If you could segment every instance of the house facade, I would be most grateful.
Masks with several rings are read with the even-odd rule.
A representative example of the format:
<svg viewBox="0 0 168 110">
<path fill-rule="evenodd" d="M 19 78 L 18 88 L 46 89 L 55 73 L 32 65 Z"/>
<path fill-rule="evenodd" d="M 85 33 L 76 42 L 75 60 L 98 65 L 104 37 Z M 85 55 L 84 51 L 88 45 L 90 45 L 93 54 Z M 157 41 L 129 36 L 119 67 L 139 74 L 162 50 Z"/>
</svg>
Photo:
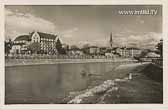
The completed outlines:
<svg viewBox="0 0 168 110">
<path fill-rule="evenodd" d="M 89 53 L 92 54 L 99 54 L 100 52 L 100 48 L 96 46 L 90 46 L 89 49 Z"/>
<path fill-rule="evenodd" d="M 16 37 L 14 41 L 13 40 L 13 45 L 11 50 L 10 53 L 13 53 L 18 54 L 23 53 L 26 49 L 27 51 L 27 46 L 29 45 L 31 40 L 30 35 L 23 35 Z"/>
<path fill-rule="evenodd" d="M 131 47 L 133 48 L 129 48 L 125 49 L 127 50 L 126 56 L 132 57 L 137 56 L 141 54 L 141 49 L 137 48 L 135 48 Z"/>
<path fill-rule="evenodd" d="M 12 52 L 15 52 L 19 54 L 22 53 L 24 53 L 28 52 L 28 45 L 29 45 L 33 43 L 39 43 L 40 45 L 40 53 L 50 54 L 50 53 L 58 51 L 56 49 L 56 48 L 55 44 L 58 39 L 58 36 L 53 34 L 44 33 L 40 32 L 33 32 L 28 35 L 23 35 L 19 36 L 14 40 L 14 44 L 12 48 Z"/>
<path fill-rule="evenodd" d="M 133 57 L 141 54 L 141 49 L 137 48 L 116 48 L 115 51 L 117 53 L 121 56 L 126 57 Z"/>
</svg>

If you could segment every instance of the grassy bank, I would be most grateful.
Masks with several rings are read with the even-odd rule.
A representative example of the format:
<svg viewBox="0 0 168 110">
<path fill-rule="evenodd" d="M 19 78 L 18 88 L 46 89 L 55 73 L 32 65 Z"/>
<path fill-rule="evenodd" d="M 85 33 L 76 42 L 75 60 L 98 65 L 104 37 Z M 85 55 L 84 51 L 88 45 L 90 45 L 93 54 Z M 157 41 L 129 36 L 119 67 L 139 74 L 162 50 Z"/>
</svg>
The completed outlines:
<svg viewBox="0 0 168 110">
<path fill-rule="evenodd" d="M 162 67 L 155 64 L 151 64 L 153 63 L 149 64 L 142 72 L 143 73 L 150 78 L 158 82 L 163 82 L 163 68 Z"/>
<path fill-rule="evenodd" d="M 63 100 L 63 103 L 79 103 L 90 104 L 94 103 L 105 104 L 111 104 L 118 103 L 122 104 L 131 103 L 163 103 L 163 86 L 161 81 L 155 80 L 150 76 L 154 76 L 157 74 L 160 78 L 162 74 L 161 72 L 160 74 L 160 68 L 156 68 L 154 65 L 147 63 L 143 63 L 145 64 L 132 64 L 122 65 L 117 68 L 112 72 L 108 72 L 106 79 L 108 81 L 103 82 L 103 80 L 96 83 L 93 81 L 90 87 L 86 90 L 78 92 L 71 93 L 68 97 Z M 132 75 L 131 79 L 129 79 L 129 74 L 133 74 Z M 154 69 L 154 72 L 149 70 Z"/>
</svg>

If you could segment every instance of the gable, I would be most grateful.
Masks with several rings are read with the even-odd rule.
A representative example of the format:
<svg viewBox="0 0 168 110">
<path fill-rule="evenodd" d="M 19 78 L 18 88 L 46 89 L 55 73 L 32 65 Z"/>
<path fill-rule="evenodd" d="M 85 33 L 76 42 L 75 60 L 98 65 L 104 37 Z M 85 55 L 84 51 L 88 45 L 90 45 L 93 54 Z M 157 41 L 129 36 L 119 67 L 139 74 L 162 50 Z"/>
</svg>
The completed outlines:
<svg viewBox="0 0 168 110">
<path fill-rule="evenodd" d="M 36 32 L 34 32 L 32 36 L 32 42 L 40 42 L 40 37 L 38 33 Z"/>
</svg>

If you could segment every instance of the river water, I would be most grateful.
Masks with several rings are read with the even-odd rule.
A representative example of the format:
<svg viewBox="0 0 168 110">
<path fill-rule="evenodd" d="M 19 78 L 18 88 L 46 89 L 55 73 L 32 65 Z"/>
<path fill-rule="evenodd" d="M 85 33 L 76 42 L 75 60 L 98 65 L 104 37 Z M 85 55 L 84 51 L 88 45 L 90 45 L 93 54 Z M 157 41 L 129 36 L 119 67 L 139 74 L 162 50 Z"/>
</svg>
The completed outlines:
<svg viewBox="0 0 168 110">
<path fill-rule="evenodd" d="M 90 75 L 104 75 L 120 64 L 118 63 L 109 63 L 105 62 L 107 63 L 81 63 L 69 64 L 71 63 L 65 64 L 51 64 L 35 65 L 19 66 L 5 67 L 5 103 L 8 104 L 20 104 L 25 103 L 23 104 L 40 103 L 59 103 L 59 100 L 64 97 L 71 91 L 75 91 L 82 90 L 87 88 L 90 82 Z"/>
</svg>

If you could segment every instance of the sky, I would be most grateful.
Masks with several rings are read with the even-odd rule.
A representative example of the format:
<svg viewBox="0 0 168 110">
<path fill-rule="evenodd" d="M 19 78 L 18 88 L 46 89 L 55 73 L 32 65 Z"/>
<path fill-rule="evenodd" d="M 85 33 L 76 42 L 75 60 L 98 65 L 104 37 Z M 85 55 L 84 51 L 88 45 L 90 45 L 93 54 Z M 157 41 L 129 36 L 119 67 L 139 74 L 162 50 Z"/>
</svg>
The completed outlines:
<svg viewBox="0 0 168 110">
<path fill-rule="evenodd" d="M 162 7 L 158 5 L 141 5 L 137 6 L 121 5 L 87 5 L 79 6 L 81 5 L 75 6 L 71 5 L 71 6 L 66 5 L 62 6 L 54 5 L 42 5 L 44 6 L 36 5 L 5 5 L 5 38 L 8 39 L 10 38 L 14 40 L 17 36 L 22 35 L 28 34 L 33 31 L 37 31 L 44 32 L 57 35 L 59 36 L 62 42 L 71 45 L 76 45 L 80 47 L 87 44 L 98 46 L 109 46 L 110 35 L 112 32 L 114 46 L 122 46 L 144 48 L 152 48 L 158 43 L 162 36 Z M 119 14 L 119 11 L 129 11 L 153 10 L 157 10 L 157 15 L 144 14 L 126 15 Z"/>
</svg>

